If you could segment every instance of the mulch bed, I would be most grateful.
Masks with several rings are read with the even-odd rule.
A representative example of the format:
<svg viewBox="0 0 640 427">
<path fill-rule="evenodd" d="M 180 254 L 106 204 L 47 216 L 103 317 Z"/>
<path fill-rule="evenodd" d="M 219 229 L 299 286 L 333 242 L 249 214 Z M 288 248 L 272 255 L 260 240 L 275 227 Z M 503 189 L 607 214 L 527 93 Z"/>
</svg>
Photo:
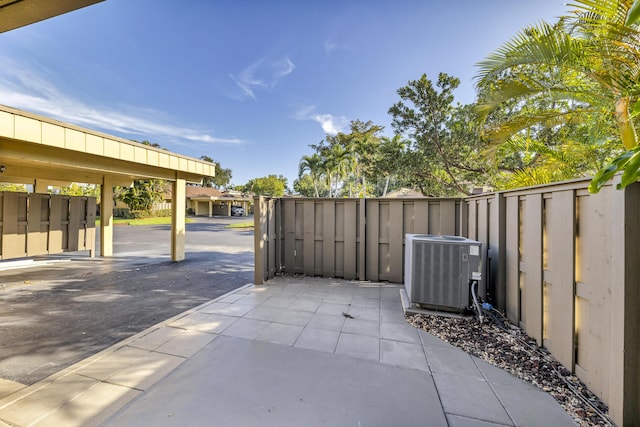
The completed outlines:
<svg viewBox="0 0 640 427">
<path fill-rule="evenodd" d="M 608 407 L 577 378 L 557 361 L 545 350 L 537 345 L 535 340 L 500 316 L 490 317 L 482 325 L 476 317 L 447 317 L 434 315 L 416 314 L 408 317 L 408 321 L 415 327 L 420 328 L 465 351 L 511 373 L 518 378 L 533 384 L 553 396 L 574 420 L 581 426 L 609 426 L 616 425 L 607 417 Z"/>
</svg>

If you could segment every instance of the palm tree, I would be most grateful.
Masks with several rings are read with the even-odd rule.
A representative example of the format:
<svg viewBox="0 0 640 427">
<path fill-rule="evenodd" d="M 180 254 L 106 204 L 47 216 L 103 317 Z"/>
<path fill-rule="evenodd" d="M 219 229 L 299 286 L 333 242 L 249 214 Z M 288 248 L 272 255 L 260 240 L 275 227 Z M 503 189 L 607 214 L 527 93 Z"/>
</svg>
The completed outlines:
<svg viewBox="0 0 640 427">
<path fill-rule="evenodd" d="M 640 32 L 637 24 L 639 7 L 633 0 L 574 0 L 578 9 L 563 17 L 555 24 L 542 23 L 525 29 L 479 64 L 478 87 L 483 97 L 479 110 L 485 116 L 507 101 L 516 102 L 533 101 L 537 99 L 556 100 L 569 107 L 561 109 L 554 108 L 545 110 L 529 109 L 515 115 L 493 127 L 489 133 L 498 144 L 521 130 L 535 125 L 554 126 L 582 120 L 591 120 L 594 114 L 606 112 L 612 127 L 616 129 L 623 147 L 637 154 L 636 169 L 640 166 L 640 154 L 636 148 L 639 143 L 631 114 L 640 108 Z M 626 161 L 617 166 L 628 166 L 633 154 L 627 154 Z M 597 191 L 604 181 L 598 185 L 594 182 L 591 189 Z M 611 177 L 602 170 L 599 179 Z"/>
<path fill-rule="evenodd" d="M 315 197 L 318 198 L 319 194 L 317 182 L 321 175 L 322 174 L 323 160 L 317 153 L 310 156 L 304 155 L 300 161 L 299 166 L 299 178 L 308 170 L 313 182 Z"/>
</svg>

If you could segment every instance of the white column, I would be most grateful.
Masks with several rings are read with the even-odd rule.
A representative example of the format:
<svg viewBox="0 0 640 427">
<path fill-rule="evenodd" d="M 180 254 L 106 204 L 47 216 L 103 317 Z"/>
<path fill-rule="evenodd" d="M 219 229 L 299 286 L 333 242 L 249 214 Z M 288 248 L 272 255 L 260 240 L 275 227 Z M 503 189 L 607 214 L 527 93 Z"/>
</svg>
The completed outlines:
<svg viewBox="0 0 640 427">
<path fill-rule="evenodd" d="M 100 255 L 104 257 L 113 256 L 113 210 L 114 206 L 113 195 L 113 184 L 112 177 L 104 176 L 100 194 L 101 201 L 100 206 Z"/>
<path fill-rule="evenodd" d="M 185 259 L 185 246 L 186 230 L 185 221 L 186 199 L 186 181 L 183 179 L 177 179 L 173 182 L 172 195 L 172 212 L 171 255 L 173 261 L 181 261 Z"/>
</svg>

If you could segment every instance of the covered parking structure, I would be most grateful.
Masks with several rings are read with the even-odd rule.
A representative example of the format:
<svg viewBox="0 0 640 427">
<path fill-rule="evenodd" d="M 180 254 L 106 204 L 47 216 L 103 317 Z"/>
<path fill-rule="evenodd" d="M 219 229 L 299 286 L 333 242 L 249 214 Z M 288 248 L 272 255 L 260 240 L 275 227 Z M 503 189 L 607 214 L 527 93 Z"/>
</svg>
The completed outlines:
<svg viewBox="0 0 640 427">
<path fill-rule="evenodd" d="M 72 182 L 96 184 L 101 187 L 100 256 L 113 256 L 113 186 L 131 186 L 134 180 L 147 179 L 162 179 L 172 183 L 172 192 L 175 196 L 172 206 L 171 257 L 175 262 L 185 259 L 185 239 L 186 183 L 200 183 L 205 176 L 215 176 L 215 165 L 210 163 L 65 123 L 5 106 L 0 106 L 0 182 L 32 184 L 35 193 L 46 193 L 49 185 L 67 185 Z"/>
</svg>

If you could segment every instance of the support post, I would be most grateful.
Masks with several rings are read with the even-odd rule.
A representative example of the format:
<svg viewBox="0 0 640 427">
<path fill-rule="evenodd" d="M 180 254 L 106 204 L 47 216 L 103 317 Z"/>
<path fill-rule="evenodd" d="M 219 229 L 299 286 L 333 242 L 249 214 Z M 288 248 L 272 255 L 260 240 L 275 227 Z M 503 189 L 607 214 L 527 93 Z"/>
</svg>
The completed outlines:
<svg viewBox="0 0 640 427">
<path fill-rule="evenodd" d="M 640 224 L 636 215 L 640 208 L 640 183 L 635 183 L 622 190 L 613 190 L 613 214 L 611 238 L 613 245 L 613 253 L 611 258 L 614 263 L 612 282 L 612 301 L 611 305 L 612 325 L 611 330 L 617 332 L 612 335 L 609 382 L 610 386 L 609 409 L 612 418 L 619 426 L 631 426 L 640 425 L 640 367 L 638 363 L 640 356 L 640 313 L 637 308 L 640 303 L 640 289 L 638 285 L 638 277 L 640 277 L 640 252 L 636 244 L 640 238 Z M 619 174 L 613 181 L 614 187 L 622 181 Z"/>
<path fill-rule="evenodd" d="M 100 207 L 100 256 L 105 257 L 113 256 L 113 210 L 114 206 L 113 195 L 113 182 L 112 177 L 104 175 L 101 187 L 100 198 L 101 202 Z"/>
<path fill-rule="evenodd" d="M 254 199 L 254 285 L 264 284 L 264 255 L 263 250 L 265 242 L 262 234 L 266 231 L 262 229 L 264 224 L 266 227 L 266 221 L 263 221 L 263 204 L 264 198 L 260 196 L 256 196 Z"/>
<path fill-rule="evenodd" d="M 186 199 L 186 179 L 178 178 L 173 182 L 172 195 L 172 222 L 171 245 L 171 253 L 172 261 L 178 262 L 185 259 L 185 250 L 186 230 L 185 221 Z"/>
</svg>

